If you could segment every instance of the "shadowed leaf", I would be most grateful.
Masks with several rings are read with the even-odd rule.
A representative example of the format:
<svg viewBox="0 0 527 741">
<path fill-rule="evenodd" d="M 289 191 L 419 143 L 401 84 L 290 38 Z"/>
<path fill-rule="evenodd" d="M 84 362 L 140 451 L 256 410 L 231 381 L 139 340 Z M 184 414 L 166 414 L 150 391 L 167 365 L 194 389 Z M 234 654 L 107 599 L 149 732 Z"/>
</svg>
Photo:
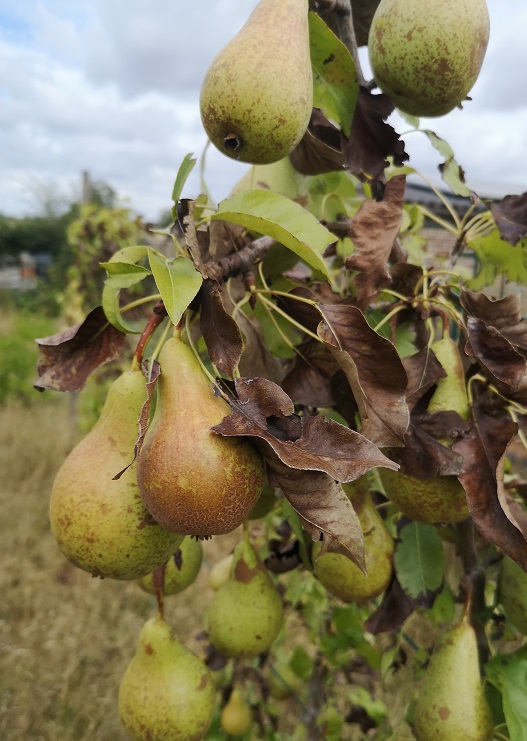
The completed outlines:
<svg viewBox="0 0 527 741">
<path fill-rule="evenodd" d="M 365 624 L 365 629 L 374 635 L 377 635 L 383 632 L 392 632 L 399 629 L 410 615 L 414 612 L 419 603 L 417 600 L 410 598 L 401 586 L 394 573 L 391 583 L 385 591 L 380 605 L 375 612 L 371 614 Z"/>
<path fill-rule="evenodd" d="M 83 322 L 49 337 L 36 340 L 39 348 L 39 357 L 37 365 L 39 380 L 33 385 L 40 390 L 48 389 L 71 392 L 80 391 L 90 374 L 103 365 L 119 357 L 125 347 L 126 335 L 110 325 L 101 306 L 97 307 L 88 314 Z"/>
<path fill-rule="evenodd" d="M 517 350 L 527 355 L 527 322 L 521 317 L 521 304 L 516 295 L 510 295 L 494 300 L 482 293 L 470 291 L 462 291 L 460 295 L 460 303 L 468 314 L 477 319 L 483 320 L 487 324 L 496 328 Z"/>
<path fill-rule="evenodd" d="M 240 360 L 243 347 L 242 335 L 236 322 L 223 306 L 220 284 L 210 279 L 205 279 L 200 290 L 200 326 L 211 361 L 219 370 L 231 377 Z"/>
<path fill-rule="evenodd" d="M 429 591 L 434 591 L 440 587 L 443 579 L 444 567 L 444 562 L 442 542 L 434 526 L 419 522 L 410 522 L 401 529 L 394 556 L 394 564 L 399 582 L 410 597 L 416 598 Z"/>
<path fill-rule="evenodd" d="M 499 203 L 492 206 L 491 210 L 498 227 L 502 239 L 514 245 L 527 236 L 527 192 L 520 195 L 508 195 Z"/>
</svg>

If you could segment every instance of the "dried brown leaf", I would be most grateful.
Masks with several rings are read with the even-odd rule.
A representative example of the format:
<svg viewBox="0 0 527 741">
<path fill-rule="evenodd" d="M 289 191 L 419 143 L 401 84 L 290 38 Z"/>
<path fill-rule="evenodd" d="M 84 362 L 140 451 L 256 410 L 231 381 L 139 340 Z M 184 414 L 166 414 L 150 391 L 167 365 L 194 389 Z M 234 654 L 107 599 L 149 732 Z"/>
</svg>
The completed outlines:
<svg viewBox="0 0 527 741">
<path fill-rule="evenodd" d="M 527 236 L 527 192 L 520 195 L 507 195 L 499 204 L 493 204 L 491 211 L 499 230 L 502 239 L 514 245 Z"/>
<path fill-rule="evenodd" d="M 283 388 L 296 404 L 317 407 L 333 406 L 334 401 L 330 385 L 330 379 L 338 369 L 338 365 L 329 351 L 323 344 L 312 339 L 308 339 L 296 348 L 297 353 L 294 358 L 292 366 L 285 376 L 281 384 Z"/>
<path fill-rule="evenodd" d="M 331 123 L 319 109 L 313 109 L 308 127 L 301 141 L 290 154 L 289 158 L 295 170 L 301 174 L 307 176 L 316 175 L 333 171 L 342 171 L 344 167 L 344 158 L 340 144 L 340 130 Z"/>
<path fill-rule="evenodd" d="M 223 306 L 221 288 L 218 282 L 210 279 L 205 279 L 200 290 L 200 325 L 204 340 L 212 363 L 222 372 L 232 377 L 241 357 L 243 346 L 243 339 L 239 328 L 236 322 Z"/>
</svg>

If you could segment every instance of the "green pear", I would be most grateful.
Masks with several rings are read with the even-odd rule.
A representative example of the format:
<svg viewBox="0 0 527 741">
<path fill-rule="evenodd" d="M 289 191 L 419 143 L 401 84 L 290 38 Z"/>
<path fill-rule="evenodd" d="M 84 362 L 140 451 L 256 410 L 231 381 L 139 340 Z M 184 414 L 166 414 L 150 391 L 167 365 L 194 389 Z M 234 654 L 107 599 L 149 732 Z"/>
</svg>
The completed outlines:
<svg viewBox="0 0 527 741">
<path fill-rule="evenodd" d="M 484 695 L 480 674 L 476 634 L 465 615 L 460 624 L 451 629 L 443 635 L 433 653 L 416 698 L 414 720 L 414 730 L 419 741 L 492 741 L 494 728 L 491 714 Z"/>
<path fill-rule="evenodd" d="M 400 472 L 383 468 L 378 471 L 386 495 L 400 510 L 404 514 L 412 520 L 432 524 L 446 524 L 458 522 L 466 518 L 469 514 L 465 491 L 456 476 L 440 476 L 427 480 L 423 480 Z"/>
<path fill-rule="evenodd" d="M 431 348 L 447 375 L 437 381 L 435 390 L 426 409 L 431 413 L 450 410 L 458 413 L 463 419 L 468 420 L 469 414 L 469 404 L 466 386 L 464 369 L 457 343 L 446 335 L 432 343 Z"/>
<path fill-rule="evenodd" d="M 114 383 L 110 389 L 98 422 L 89 433 L 72 451 L 62 465 L 55 478 L 50 501 L 50 523 L 53 534 L 65 556 L 77 566 L 97 576 L 126 580 L 136 579 L 150 572 L 167 560 L 180 544 L 183 537 L 163 529 L 153 518 L 143 504 L 137 483 L 135 462 L 117 479 L 113 478 L 133 460 L 141 408 L 146 398 L 145 379 L 140 370 L 124 372 Z"/>
<path fill-rule="evenodd" d="M 264 565 L 258 557 L 252 545 L 245 539 L 234 550 L 233 558 L 229 580 L 216 591 L 208 610 L 208 629 L 210 642 L 223 654 L 228 657 L 252 657 L 257 656 L 268 649 L 277 637 L 283 622 L 283 608 L 282 601 Z"/>
<path fill-rule="evenodd" d="M 370 62 L 376 82 L 385 94 L 391 97 L 398 108 L 409 115 L 431 117 L 444 115 L 462 103 L 478 78 L 488 43 L 490 27 L 488 9 L 484 0 L 381 0 L 371 23 L 368 44 Z"/>
<path fill-rule="evenodd" d="M 218 436 L 210 428 L 220 423 L 231 411 L 227 402 L 213 393 L 212 386 L 191 349 L 178 337 L 174 336 L 164 344 L 159 357 L 161 372 L 157 385 L 158 394 L 154 416 L 145 436 L 137 461 L 137 478 L 146 507 L 160 524 L 168 530 L 198 537 L 203 537 L 230 532 L 242 523 L 256 503 L 263 485 L 263 462 L 255 448 L 244 438 Z"/>
<path fill-rule="evenodd" d="M 212 143 L 224 154 L 235 159 L 256 164 L 268 164 L 282 159 L 300 142 L 308 126 L 313 104 L 313 87 L 309 45 L 308 0 L 261 0 L 241 30 L 219 53 L 211 63 L 201 88 L 200 107 L 203 125 Z"/>
<path fill-rule="evenodd" d="M 362 477 L 358 481 L 351 484 L 343 484 L 343 488 L 350 498 L 363 530 L 366 575 L 345 555 L 328 552 L 318 557 L 322 545 L 319 541 L 313 545 L 314 573 L 326 589 L 333 595 L 347 602 L 356 601 L 361 602 L 374 598 L 384 591 L 390 581 L 393 569 L 394 541 L 385 524 L 374 506 L 366 477 Z"/>
<path fill-rule="evenodd" d="M 222 709 L 220 722 L 223 730 L 229 735 L 235 737 L 244 735 L 249 732 L 252 724 L 252 718 L 251 711 L 249 706 L 238 689 L 234 687 L 226 704 Z"/>
<path fill-rule="evenodd" d="M 185 537 L 178 550 L 166 564 L 163 576 L 163 592 L 165 596 L 176 594 L 186 589 L 196 578 L 200 570 L 203 558 L 203 549 L 200 541 L 189 537 Z M 138 581 L 138 585 L 145 591 L 155 595 L 154 577 L 153 573 L 143 577 Z"/>
<path fill-rule="evenodd" d="M 501 567 L 498 588 L 499 598 L 508 621 L 523 634 L 527 636 L 527 574 L 517 563 L 507 556 L 504 556 Z"/>
<path fill-rule="evenodd" d="M 233 554 L 229 554 L 221 559 L 212 566 L 209 573 L 208 582 L 210 588 L 216 591 L 228 581 L 230 575 L 233 559 Z"/>
<path fill-rule="evenodd" d="M 134 741 L 197 741 L 205 738 L 214 710 L 216 694 L 209 669 L 199 657 L 182 645 L 164 620 L 158 617 L 147 621 L 141 631 L 137 652 L 125 672 L 120 685 L 118 702 L 121 721 L 126 731 Z"/>
</svg>

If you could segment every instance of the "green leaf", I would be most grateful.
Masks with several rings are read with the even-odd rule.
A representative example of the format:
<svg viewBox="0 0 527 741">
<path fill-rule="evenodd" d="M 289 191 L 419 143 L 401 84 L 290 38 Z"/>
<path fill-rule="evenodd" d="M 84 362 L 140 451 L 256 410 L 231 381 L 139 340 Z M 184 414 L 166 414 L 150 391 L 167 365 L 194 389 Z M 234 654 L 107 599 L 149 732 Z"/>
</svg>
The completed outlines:
<svg viewBox="0 0 527 741">
<path fill-rule="evenodd" d="M 183 257 L 167 258 L 148 247 L 149 261 L 156 284 L 161 296 L 169 317 L 173 324 L 177 325 L 186 309 L 198 292 L 203 280 L 201 274 L 196 271 L 191 261 Z"/>
<path fill-rule="evenodd" d="M 293 672 L 301 679 L 306 680 L 310 677 L 313 671 L 313 662 L 302 645 L 296 646 L 290 659 L 289 664 Z"/>
<path fill-rule="evenodd" d="M 269 191 L 261 190 L 253 190 L 239 193 L 221 202 L 216 213 L 210 219 L 215 220 L 225 220 L 245 227 L 260 234 L 271 237 L 293 252 L 306 263 L 329 278 L 328 268 L 321 255 L 326 247 L 336 241 L 334 236 L 311 214 L 296 203 L 285 197 Z"/>
<path fill-rule="evenodd" d="M 180 199 L 182 190 L 189 175 L 196 163 L 196 160 L 191 153 L 188 153 L 183 160 L 179 168 L 174 184 L 172 194 L 172 200 L 174 201 L 174 205 L 171 210 L 172 217 L 174 221 L 177 221 L 177 204 Z"/>
<path fill-rule="evenodd" d="M 527 684 L 527 645 L 513 653 L 498 655 L 486 664 L 486 671 L 488 678 L 501 689 L 503 702 L 503 709 L 507 725 L 510 741 L 527 741 L 527 704 L 526 700 Z"/>
<path fill-rule="evenodd" d="M 108 321 L 117 329 L 122 332 L 136 334 L 140 334 L 143 329 L 138 329 L 136 325 L 128 322 L 120 310 L 119 298 L 121 289 L 127 288 L 138 283 L 150 274 L 149 269 L 135 265 L 140 260 L 146 257 L 148 253 L 148 247 L 144 245 L 130 245 L 116 252 L 109 261 L 100 264 L 107 272 L 109 277 L 106 279 L 102 293 L 102 306 Z"/>
<path fill-rule="evenodd" d="M 99 264 L 107 269 L 107 264 L 119 263 L 136 264 L 140 260 L 147 257 L 148 251 L 148 247 L 145 245 L 131 245 L 126 247 L 125 247 L 113 254 L 109 261 L 106 263 L 101 263 Z"/>
<path fill-rule="evenodd" d="M 468 197 L 472 195 L 472 191 L 465 185 L 463 169 L 460 167 L 454 158 L 454 152 L 448 143 L 439 137 L 432 130 L 421 130 L 429 139 L 432 145 L 446 160 L 440 168 L 442 173 L 442 178 L 455 194 Z"/>
<path fill-rule="evenodd" d="M 124 262 L 102 262 L 98 264 L 107 271 L 108 276 L 122 276 L 124 275 L 137 276 L 140 280 L 144 277 L 151 274 L 151 272 L 148 268 Z"/>
<path fill-rule="evenodd" d="M 472 290 L 479 290 L 483 287 L 492 284 L 500 274 L 512 281 L 527 286 L 527 240 L 523 240 L 520 244 L 513 246 L 501 238 L 497 228 L 489 235 L 472 240 L 467 244 L 475 253 L 479 262 L 480 270 L 468 283 L 468 287 Z"/>
<path fill-rule="evenodd" d="M 444 569 L 444 558 L 442 544 L 434 526 L 417 522 L 411 522 L 403 527 L 400 532 L 400 540 L 397 545 L 394 557 L 394 563 L 398 579 L 404 590 L 412 597 L 417 597 L 428 590 L 436 590 L 442 584 Z"/>
<path fill-rule="evenodd" d="M 351 125 L 358 95 L 359 88 L 356 78 L 355 64 L 347 48 L 315 12 L 309 12 L 310 47 L 311 61 L 313 70 L 314 106 L 322 109 L 327 117 L 341 127 L 346 137 L 350 136 Z"/>
</svg>

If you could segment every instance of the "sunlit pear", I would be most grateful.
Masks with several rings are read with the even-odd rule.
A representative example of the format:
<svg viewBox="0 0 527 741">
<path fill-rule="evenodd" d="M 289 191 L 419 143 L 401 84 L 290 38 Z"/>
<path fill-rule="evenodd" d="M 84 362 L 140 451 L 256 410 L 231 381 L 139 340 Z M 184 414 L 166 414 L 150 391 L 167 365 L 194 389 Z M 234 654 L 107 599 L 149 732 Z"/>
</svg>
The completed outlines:
<svg viewBox="0 0 527 741">
<path fill-rule="evenodd" d="M 74 564 L 96 576 L 127 580 L 137 579 L 150 572 L 170 557 L 182 540 L 181 536 L 163 529 L 146 509 L 141 497 L 137 483 L 135 462 L 128 468 L 119 479 L 113 480 L 133 459 L 140 412 L 146 397 L 145 378 L 139 370 L 124 372 L 114 383 L 110 389 L 98 422 L 88 434 L 71 452 L 58 472 L 53 486 L 50 503 L 50 523 L 53 534 L 65 556 Z"/>
<path fill-rule="evenodd" d="M 165 566 L 163 577 L 163 592 L 165 596 L 176 594 L 185 590 L 188 586 L 194 582 L 200 570 L 203 558 L 203 549 L 200 541 L 190 537 L 185 537 L 178 550 L 168 561 Z M 139 586 L 145 591 L 149 593 L 155 594 L 154 578 L 153 574 L 149 574 L 138 581 Z"/>
<path fill-rule="evenodd" d="M 181 644 L 167 623 L 158 617 L 147 621 L 142 629 L 136 654 L 127 668 L 121 682 L 119 692 L 119 714 L 125 730 L 134 741 L 198 741 L 205 738 L 214 710 L 216 694 L 209 669 L 200 658 Z"/>
<path fill-rule="evenodd" d="M 201 116 L 204 128 L 213 144 L 225 155 L 243 162 L 266 164 L 282 159 L 300 142 L 308 125 L 313 105 L 313 86 L 310 56 L 307 0 L 261 0 L 243 27 L 212 61 L 202 85 L 200 99 Z"/>
<path fill-rule="evenodd" d="M 389 583 L 392 575 L 393 565 L 394 541 L 387 527 L 374 506 L 366 477 L 361 477 L 358 484 L 343 484 L 343 488 L 348 494 L 359 519 L 364 536 L 364 547 L 366 574 L 348 558 L 344 554 L 328 553 L 318 556 L 322 545 L 319 541 L 313 545 L 314 573 L 326 589 L 333 595 L 347 602 L 354 601 L 362 602 L 374 598 L 383 592 Z"/>
<path fill-rule="evenodd" d="M 230 575 L 233 559 L 233 554 L 229 554 L 221 559 L 212 566 L 209 573 L 208 582 L 210 588 L 216 591 L 224 584 L 228 581 Z"/>
<path fill-rule="evenodd" d="M 498 585 L 499 599 L 503 607 L 507 620 L 524 635 L 527 635 L 527 573 L 513 560 L 505 555 L 502 561 Z"/>
<path fill-rule="evenodd" d="M 463 102 L 478 78 L 488 44 L 490 27 L 488 9 L 484 0 L 381 0 L 371 23 L 368 43 L 370 62 L 376 82 L 385 94 L 389 95 L 400 110 L 410 115 L 432 117 L 444 115 Z"/>
<path fill-rule="evenodd" d="M 414 718 L 414 730 L 419 741 L 492 741 L 494 728 L 491 714 L 484 695 L 480 673 L 476 635 L 466 616 L 461 623 L 443 635 L 433 653 L 416 698 Z"/>
<path fill-rule="evenodd" d="M 252 723 L 251 711 L 249 706 L 239 690 L 235 687 L 232 691 L 228 701 L 221 711 L 221 724 L 222 728 L 228 735 L 236 737 L 245 735 L 250 730 Z"/>
<path fill-rule="evenodd" d="M 229 580 L 216 591 L 207 613 L 209 638 L 212 644 L 223 654 L 228 657 L 252 657 L 257 656 L 268 649 L 277 637 L 283 622 L 283 610 L 282 601 L 265 567 L 248 541 L 245 539 L 235 547 Z"/>
<path fill-rule="evenodd" d="M 210 430 L 232 411 L 226 401 L 214 394 L 211 384 L 190 347 L 175 335 L 164 344 L 159 357 L 161 372 L 157 385 L 158 394 L 155 412 L 139 454 L 137 464 L 137 474 L 140 490 L 147 508 L 162 526 L 174 532 L 202 537 L 231 532 L 243 522 L 257 501 L 263 485 L 263 463 L 255 448 L 244 438 L 219 436 Z"/>
<path fill-rule="evenodd" d="M 410 519 L 431 524 L 445 524 L 458 522 L 466 518 L 469 514 L 465 491 L 456 476 L 439 476 L 426 480 L 407 475 L 399 471 L 381 468 L 379 474 L 386 496 Z"/>
<path fill-rule="evenodd" d="M 469 404 L 466 386 L 464 369 L 457 343 L 448 336 L 444 336 L 432 343 L 431 348 L 447 375 L 436 382 L 436 387 L 426 410 L 431 413 L 442 411 L 455 411 L 466 421 L 469 416 Z"/>
</svg>

